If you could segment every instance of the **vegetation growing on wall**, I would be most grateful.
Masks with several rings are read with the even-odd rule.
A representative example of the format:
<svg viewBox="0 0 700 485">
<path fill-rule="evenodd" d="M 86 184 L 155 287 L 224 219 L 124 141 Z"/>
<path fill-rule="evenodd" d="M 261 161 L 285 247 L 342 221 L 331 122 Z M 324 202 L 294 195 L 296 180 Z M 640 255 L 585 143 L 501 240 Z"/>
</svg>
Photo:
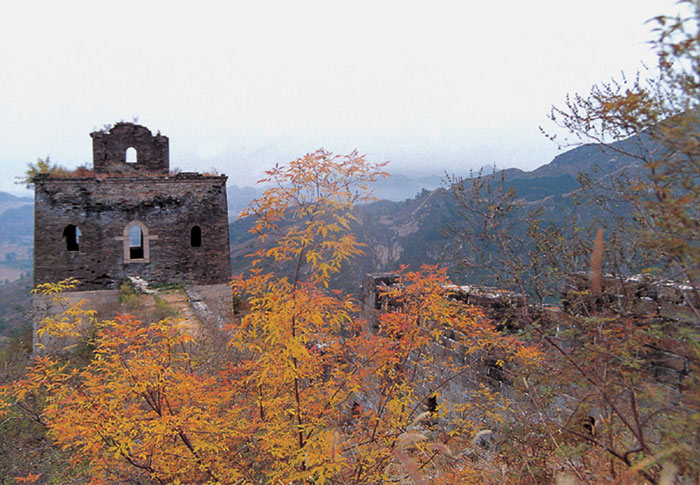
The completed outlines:
<svg viewBox="0 0 700 485">
<path fill-rule="evenodd" d="M 546 483 L 558 480 L 573 483 L 668 483 L 699 480 L 700 388 L 698 193 L 700 143 L 697 103 L 700 86 L 700 1 L 688 0 L 690 19 L 659 17 L 655 46 L 660 58 L 660 76 L 652 80 L 623 80 L 593 88 L 589 96 L 575 96 L 551 117 L 584 141 L 609 142 L 635 134 L 639 146 L 623 155 L 638 158 L 642 171 L 618 174 L 601 182 L 582 179 L 592 201 L 613 212 L 597 226 L 565 228 L 541 225 L 535 212 L 522 238 L 512 238 L 508 217 L 517 201 L 512 191 L 492 188 L 497 179 L 479 179 L 453 188 L 465 219 L 464 244 L 479 236 L 493 247 L 465 262 L 497 272 L 501 281 L 531 299 L 512 322 L 492 322 L 479 310 L 449 298 L 449 281 L 443 269 L 432 267 L 400 272 L 400 282 L 380 295 L 394 311 L 380 315 L 377 331 L 356 317 L 356 303 L 341 292 L 328 290 L 329 279 L 362 248 L 350 230 L 353 203 L 366 199 L 365 185 L 383 175 L 381 167 L 354 153 L 338 157 L 321 150 L 267 172 L 272 187 L 250 205 L 251 229 L 266 244 L 253 254 L 253 269 L 233 280 L 232 287 L 240 310 L 227 335 L 228 347 L 215 349 L 168 318 L 147 324 L 125 314 L 112 321 L 96 321 L 93 314 L 76 306 L 43 321 L 39 332 L 82 340 L 90 354 L 38 356 L 23 377 L 0 388 L 3 425 L 26 418 L 34 423 L 48 452 L 70 457 L 74 475 L 94 482 L 213 483 L 380 483 L 388 481 L 422 483 Z M 447 387 L 482 366 L 490 367 L 499 383 L 463 385 L 464 400 L 447 398 Z M 58 481 L 71 472 L 49 464 L 40 470 L 12 469 L 20 481 Z M 620 275 L 629 246 L 638 246 L 646 276 L 634 281 Z M 569 313 L 547 310 L 544 304 L 566 282 Z M 680 281 L 660 283 L 649 278 L 661 270 Z M 619 202 L 632 209 L 633 217 L 621 217 L 614 209 Z M 60 284 L 42 287 L 48 294 L 61 290 Z M 492 449 L 484 450 L 486 435 L 493 435 Z M 658 293 L 675 296 L 666 307 Z M 457 360 L 447 347 L 460 346 Z"/>
</svg>

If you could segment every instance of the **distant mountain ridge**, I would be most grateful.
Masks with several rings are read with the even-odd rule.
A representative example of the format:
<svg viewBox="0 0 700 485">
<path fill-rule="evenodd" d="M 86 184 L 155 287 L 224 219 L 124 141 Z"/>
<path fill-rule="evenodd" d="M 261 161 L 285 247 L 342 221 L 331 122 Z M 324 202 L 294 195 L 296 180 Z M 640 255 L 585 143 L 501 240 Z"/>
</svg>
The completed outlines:
<svg viewBox="0 0 700 485">
<path fill-rule="evenodd" d="M 353 227 L 358 239 L 365 244 L 365 254 L 355 259 L 337 278 L 336 285 L 350 291 L 356 290 L 365 273 L 394 270 L 403 264 L 415 269 L 424 264 L 441 263 L 450 265 L 455 257 L 449 241 L 444 236 L 444 228 L 459 221 L 459 215 L 454 196 L 444 188 L 440 187 L 420 192 L 416 196 L 399 201 L 381 200 L 356 207 L 357 222 Z M 625 170 L 631 173 L 639 172 L 640 163 L 638 159 L 618 153 L 614 148 L 630 151 L 634 146 L 634 140 L 626 140 L 614 144 L 612 149 L 593 144 L 580 146 L 559 155 L 549 163 L 529 172 L 513 168 L 482 175 L 503 181 L 505 190 L 513 188 L 521 202 L 519 209 L 511 216 L 525 220 L 534 207 L 541 207 L 545 221 L 559 224 L 576 214 L 583 222 L 592 220 L 597 214 L 588 210 L 584 214 L 576 204 L 573 196 L 581 189 L 577 177 L 580 172 L 599 180 Z M 232 250 L 234 272 L 241 271 L 249 264 L 243 255 L 256 246 L 255 238 L 246 232 L 252 221 L 244 219 L 230 223 L 231 244 L 239 250 Z"/>
<path fill-rule="evenodd" d="M 4 192 L 0 192 L 0 214 L 4 213 L 7 209 L 21 207 L 28 205 L 33 205 L 33 198 L 29 197 L 18 197 L 14 195 Z"/>
<path fill-rule="evenodd" d="M 441 186 L 442 178 L 437 175 L 410 176 L 397 173 L 373 183 L 371 189 L 375 198 L 382 200 L 388 200 L 398 202 L 415 196 L 423 190 L 431 190 Z M 264 187 L 239 186 L 234 184 L 227 187 L 227 191 L 229 215 L 229 220 L 235 220 L 248 205 L 250 201 L 261 196 L 264 191 Z"/>
<path fill-rule="evenodd" d="M 28 197 L 17 197 L 8 193 L 0 192 L 0 262 L 6 255 L 11 253 L 15 255 L 30 253 L 33 240 L 33 199 Z"/>
</svg>

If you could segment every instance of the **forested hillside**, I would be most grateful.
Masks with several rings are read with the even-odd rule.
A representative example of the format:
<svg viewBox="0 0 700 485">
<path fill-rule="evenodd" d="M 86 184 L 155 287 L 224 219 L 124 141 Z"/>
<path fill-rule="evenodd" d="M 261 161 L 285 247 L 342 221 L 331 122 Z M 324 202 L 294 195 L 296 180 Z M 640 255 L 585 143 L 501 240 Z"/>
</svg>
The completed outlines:
<svg viewBox="0 0 700 485">
<path fill-rule="evenodd" d="M 608 184 L 623 176 L 630 177 L 639 173 L 641 161 L 622 152 L 634 149 L 636 141 L 635 137 L 608 147 L 592 144 L 575 148 L 563 153 L 550 162 L 530 172 L 513 169 L 477 174 L 456 174 L 437 189 L 417 193 L 414 197 L 400 202 L 380 200 L 357 206 L 352 227 L 359 240 L 364 244 L 364 254 L 354 258 L 333 281 L 335 285 L 353 293 L 357 291 L 364 275 L 371 272 L 397 270 L 402 264 L 417 270 L 422 264 L 440 263 L 449 267 L 452 278 L 462 282 L 495 284 L 491 274 L 477 271 L 465 272 L 460 266 L 460 241 L 455 238 L 454 230 L 464 225 L 463 213 L 453 189 L 456 184 L 463 184 L 467 192 L 463 197 L 471 198 L 472 182 L 477 179 L 490 184 L 493 191 L 505 194 L 512 189 L 514 196 L 514 208 L 508 215 L 515 236 L 521 236 L 527 233 L 532 213 L 540 209 L 542 223 L 563 227 L 571 225 L 572 221 L 581 226 L 590 226 L 594 220 L 611 216 L 588 198 L 591 190 L 583 192 L 578 174 L 582 174 L 598 184 Z M 250 263 L 244 256 L 255 244 L 255 236 L 248 231 L 253 221 L 243 218 L 232 222 L 230 226 L 233 271 L 238 273 Z M 621 213 L 629 213 L 629 209 L 622 208 Z"/>
</svg>

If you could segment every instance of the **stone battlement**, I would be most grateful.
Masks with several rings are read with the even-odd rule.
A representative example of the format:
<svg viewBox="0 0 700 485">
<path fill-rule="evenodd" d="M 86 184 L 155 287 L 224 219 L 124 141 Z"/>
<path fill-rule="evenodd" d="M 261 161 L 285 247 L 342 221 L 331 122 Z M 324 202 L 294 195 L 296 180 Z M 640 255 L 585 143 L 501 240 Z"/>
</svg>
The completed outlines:
<svg viewBox="0 0 700 485">
<path fill-rule="evenodd" d="M 147 171 L 165 173 L 169 172 L 169 138 L 158 133 L 155 137 L 148 128 L 133 123 L 119 122 L 108 131 L 97 131 L 90 134 L 93 140 L 93 162 L 94 170 L 99 173 L 108 172 Z M 133 154 L 132 160 L 128 157 Z"/>
</svg>

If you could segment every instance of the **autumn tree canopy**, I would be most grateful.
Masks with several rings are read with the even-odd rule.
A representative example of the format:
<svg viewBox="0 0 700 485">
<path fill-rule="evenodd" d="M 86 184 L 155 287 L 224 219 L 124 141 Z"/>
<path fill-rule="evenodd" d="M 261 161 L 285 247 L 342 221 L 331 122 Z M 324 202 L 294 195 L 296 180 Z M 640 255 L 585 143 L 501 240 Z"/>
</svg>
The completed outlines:
<svg viewBox="0 0 700 485">
<path fill-rule="evenodd" d="M 232 290 L 244 309 L 220 336 L 229 342 L 214 355 L 210 343 L 168 319 L 148 324 L 124 314 L 111 321 L 98 321 L 82 307 L 68 307 L 63 314 L 45 319 L 39 331 L 60 338 L 71 338 L 93 349 L 85 362 L 50 352 L 34 361 L 24 378 L 2 389 L 4 413 L 21 412 L 44 425 L 55 444 L 69 453 L 77 475 L 89 477 L 91 482 L 216 483 L 299 482 L 374 483 L 411 478 L 416 483 L 453 483 L 480 476 L 466 453 L 476 435 L 505 419 L 509 401 L 494 388 L 474 382 L 468 402 L 440 397 L 453 381 L 476 375 L 490 356 L 498 355 L 498 367 L 532 366 L 540 354 L 514 337 L 504 337 L 479 310 L 448 298 L 449 283 L 444 270 L 432 267 L 401 274 L 401 283 L 384 296 L 397 303 L 399 311 L 379 316 L 379 331 L 359 318 L 357 301 L 328 287 L 329 278 L 362 249 L 350 230 L 353 203 L 369 199 L 367 184 L 384 175 L 381 165 L 369 163 L 355 153 L 342 157 L 321 150 L 267 172 L 270 187 L 248 210 L 261 243 L 251 271 L 232 280 Z M 459 358 L 441 358 L 435 350 L 448 335 L 459 340 Z M 39 288 L 52 294 L 75 281 Z"/>
<path fill-rule="evenodd" d="M 606 306 L 600 298 L 601 269 L 611 252 L 611 240 L 600 236 L 585 243 L 556 229 L 532 225 L 530 246 L 511 241 L 500 222 L 515 198 L 491 199 L 476 213 L 501 250 L 498 269 L 528 295 L 521 271 L 533 271 L 537 280 L 563 276 L 583 260 L 594 262 L 590 287 L 575 290 L 573 310 L 552 318 L 536 288 L 534 306 L 523 305 L 520 326 L 490 321 L 481 310 L 455 300 L 444 268 L 401 269 L 398 283 L 379 295 L 394 310 L 377 315 L 377 327 L 360 318 L 356 300 L 328 288 L 329 279 L 363 249 L 350 230 L 352 204 L 369 198 L 368 184 L 384 175 L 382 166 L 353 153 L 342 157 L 320 150 L 268 171 L 265 181 L 270 188 L 246 211 L 261 242 L 250 271 L 233 279 L 232 290 L 241 310 L 227 329 L 187 330 L 171 319 L 147 323 L 125 314 L 104 322 L 78 304 L 42 321 L 38 332 L 75 342 L 81 354 L 49 352 L 35 359 L 22 378 L 0 388 L 1 419 L 29 419 L 46 431 L 55 447 L 71 458 L 72 476 L 95 483 L 289 483 L 546 483 L 557 479 L 571 483 L 670 483 L 674 478 L 698 481 L 699 346 L 697 311 L 689 292 L 681 293 L 690 311 L 690 320 L 664 318 L 657 310 L 636 313 L 623 304 Z M 657 17 L 653 47 L 659 55 L 658 77 L 623 79 L 594 87 L 588 96 L 571 96 L 565 107 L 553 110 L 551 118 L 581 140 L 605 143 L 635 135 L 638 145 L 627 154 L 638 158 L 644 172 L 623 175 L 603 189 L 635 210 L 620 232 L 655 256 L 646 260 L 649 272 L 668 269 L 697 295 L 699 267 L 698 225 L 700 44 L 700 0 L 684 0 L 690 17 Z M 665 382 L 652 373 L 654 359 L 670 358 L 668 348 L 684 359 L 678 382 Z M 29 469 L 15 479 L 20 482 L 48 482 L 61 480 Z M 68 281 L 38 288 L 50 296 L 77 283 Z M 496 430 L 496 449 L 484 450 L 480 442 Z M 523 246 L 529 259 L 515 259 Z M 50 169 L 48 162 L 34 168 L 40 172 Z"/>
</svg>

